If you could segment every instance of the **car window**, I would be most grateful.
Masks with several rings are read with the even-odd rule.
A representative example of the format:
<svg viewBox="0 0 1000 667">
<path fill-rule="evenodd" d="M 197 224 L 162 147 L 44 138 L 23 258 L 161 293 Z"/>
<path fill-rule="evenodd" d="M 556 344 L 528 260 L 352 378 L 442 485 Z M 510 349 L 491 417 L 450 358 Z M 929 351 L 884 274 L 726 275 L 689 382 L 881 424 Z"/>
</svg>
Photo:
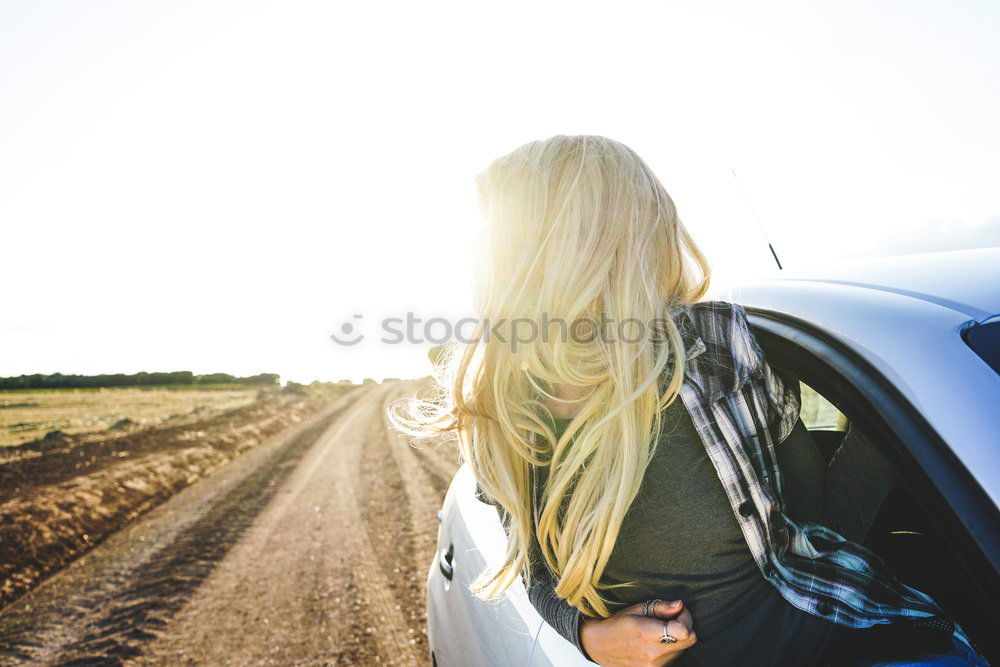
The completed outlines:
<svg viewBox="0 0 1000 667">
<path fill-rule="evenodd" d="M 803 422 L 809 430 L 846 431 L 848 424 L 847 418 L 838 410 L 836 406 L 813 389 L 808 385 L 800 381 L 801 401 L 801 409 L 800 416 Z"/>
</svg>

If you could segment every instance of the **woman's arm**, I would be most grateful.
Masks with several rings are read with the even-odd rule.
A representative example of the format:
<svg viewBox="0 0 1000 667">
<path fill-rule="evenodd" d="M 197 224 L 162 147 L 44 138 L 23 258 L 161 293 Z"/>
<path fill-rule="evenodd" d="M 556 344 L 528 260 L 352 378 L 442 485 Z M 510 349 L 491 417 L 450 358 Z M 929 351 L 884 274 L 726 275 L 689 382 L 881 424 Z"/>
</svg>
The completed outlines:
<svg viewBox="0 0 1000 667">
<path fill-rule="evenodd" d="M 581 635 L 582 613 L 554 592 L 554 578 L 544 563 L 537 540 L 533 535 L 531 554 L 531 584 L 527 589 L 529 600 L 545 621 L 554 628 L 562 636 L 572 643 L 588 659 L 593 660 L 584 648 Z"/>
</svg>

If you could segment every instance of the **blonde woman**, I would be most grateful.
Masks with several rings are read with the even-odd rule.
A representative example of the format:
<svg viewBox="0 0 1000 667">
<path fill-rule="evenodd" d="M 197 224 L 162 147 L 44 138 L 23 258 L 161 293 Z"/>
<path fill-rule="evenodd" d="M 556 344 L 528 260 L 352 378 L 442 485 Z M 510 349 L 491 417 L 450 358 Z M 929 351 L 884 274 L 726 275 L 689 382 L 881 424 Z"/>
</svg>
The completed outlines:
<svg viewBox="0 0 1000 667">
<path fill-rule="evenodd" d="M 895 479 L 893 469 L 859 433 L 850 433 L 828 468 L 798 417 L 797 382 L 782 379 L 767 363 L 739 304 L 705 300 L 710 267 L 681 222 L 667 191 L 641 158 L 621 143 L 599 136 L 557 136 L 525 145 L 496 160 L 477 178 L 482 210 L 489 223 L 489 241 L 475 293 L 480 325 L 472 343 L 454 352 L 441 369 L 437 395 L 429 400 L 409 399 L 389 410 L 396 427 L 420 439 L 452 434 L 478 485 L 480 498 L 497 506 L 509 539 L 504 562 L 474 581 L 473 592 L 486 600 L 501 595 L 520 575 L 541 615 L 590 659 L 604 665 L 725 664 L 802 664 L 863 662 L 864 627 L 888 624 L 927 640 L 922 650 L 975 657 L 961 629 L 946 619 L 931 598 L 901 583 L 878 566 L 877 557 L 858 544 Z M 892 635 L 882 633 L 875 648 L 892 650 Z M 944 630 L 937 633 L 926 619 L 939 619 Z M 839 493 L 822 494 L 843 479 Z M 911 653 L 921 642 L 907 639 Z"/>
</svg>

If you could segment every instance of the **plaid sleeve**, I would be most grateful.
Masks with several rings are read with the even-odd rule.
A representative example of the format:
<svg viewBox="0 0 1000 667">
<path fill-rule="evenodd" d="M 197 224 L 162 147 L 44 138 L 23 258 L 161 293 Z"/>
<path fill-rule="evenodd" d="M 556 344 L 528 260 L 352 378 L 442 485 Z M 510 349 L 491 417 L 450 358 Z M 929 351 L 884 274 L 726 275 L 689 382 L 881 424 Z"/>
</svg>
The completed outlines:
<svg viewBox="0 0 1000 667">
<path fill-rule="evenodd" d="M 768 362 L 762 348 L 750 328 L 745 311 L 741 305 L 733 304 L 739 330 L 746 339 L 753 358 L 753 364 L 761 380 L 768 408 L 768 426 L 777 443 L 783 441 L 791 432 L 799 417 L 801 405 L 800 387 L 797 379 L 785 372 L 773 368 Z"/>
<path fill-rule="evenodd" d="M 529 601 L 543 619 L 564 638 L 575 646 L 585 657 L 589 658 L 580 640 L 579 629 L 582 618 L 581 612 L 555 593 L 553 580 L 551 574 L 545 565 L 539 549 L 537 539 L 533 539 L 529 561 L 531 565 L 531 584 L 527 591 Z M 477 482 L 474 496 L 482 502 L 493 505 L 500 516 L 501 524 L 505 525 L 505 512 L 501 506 L 485 494 Z"/>
</svg>

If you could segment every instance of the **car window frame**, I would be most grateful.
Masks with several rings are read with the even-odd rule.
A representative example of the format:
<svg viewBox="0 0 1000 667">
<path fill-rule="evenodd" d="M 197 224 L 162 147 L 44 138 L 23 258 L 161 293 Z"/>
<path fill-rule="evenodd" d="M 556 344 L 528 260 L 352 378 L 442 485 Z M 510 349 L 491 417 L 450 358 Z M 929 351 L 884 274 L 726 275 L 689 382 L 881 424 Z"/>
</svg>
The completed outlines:
<svg viewBox="0 0 1000 667">
<path fill-rule="evenodd" d="M 946 543 L 944 547 L 966 571 L 968 578 L 979 586 L 979 594 L 992 613 L 993 627 L 1000 627 L 1000 511 L 943 439 L 888 378 L 849 346 L 828 332 L 800 318 L 767 309 L 746 306 L 747 319 L 771 366 L 780 371 L 800 378 L 879 442 L 886 443 L 885 455 L 895 464 L 918 504 Z"/>
</svg>

